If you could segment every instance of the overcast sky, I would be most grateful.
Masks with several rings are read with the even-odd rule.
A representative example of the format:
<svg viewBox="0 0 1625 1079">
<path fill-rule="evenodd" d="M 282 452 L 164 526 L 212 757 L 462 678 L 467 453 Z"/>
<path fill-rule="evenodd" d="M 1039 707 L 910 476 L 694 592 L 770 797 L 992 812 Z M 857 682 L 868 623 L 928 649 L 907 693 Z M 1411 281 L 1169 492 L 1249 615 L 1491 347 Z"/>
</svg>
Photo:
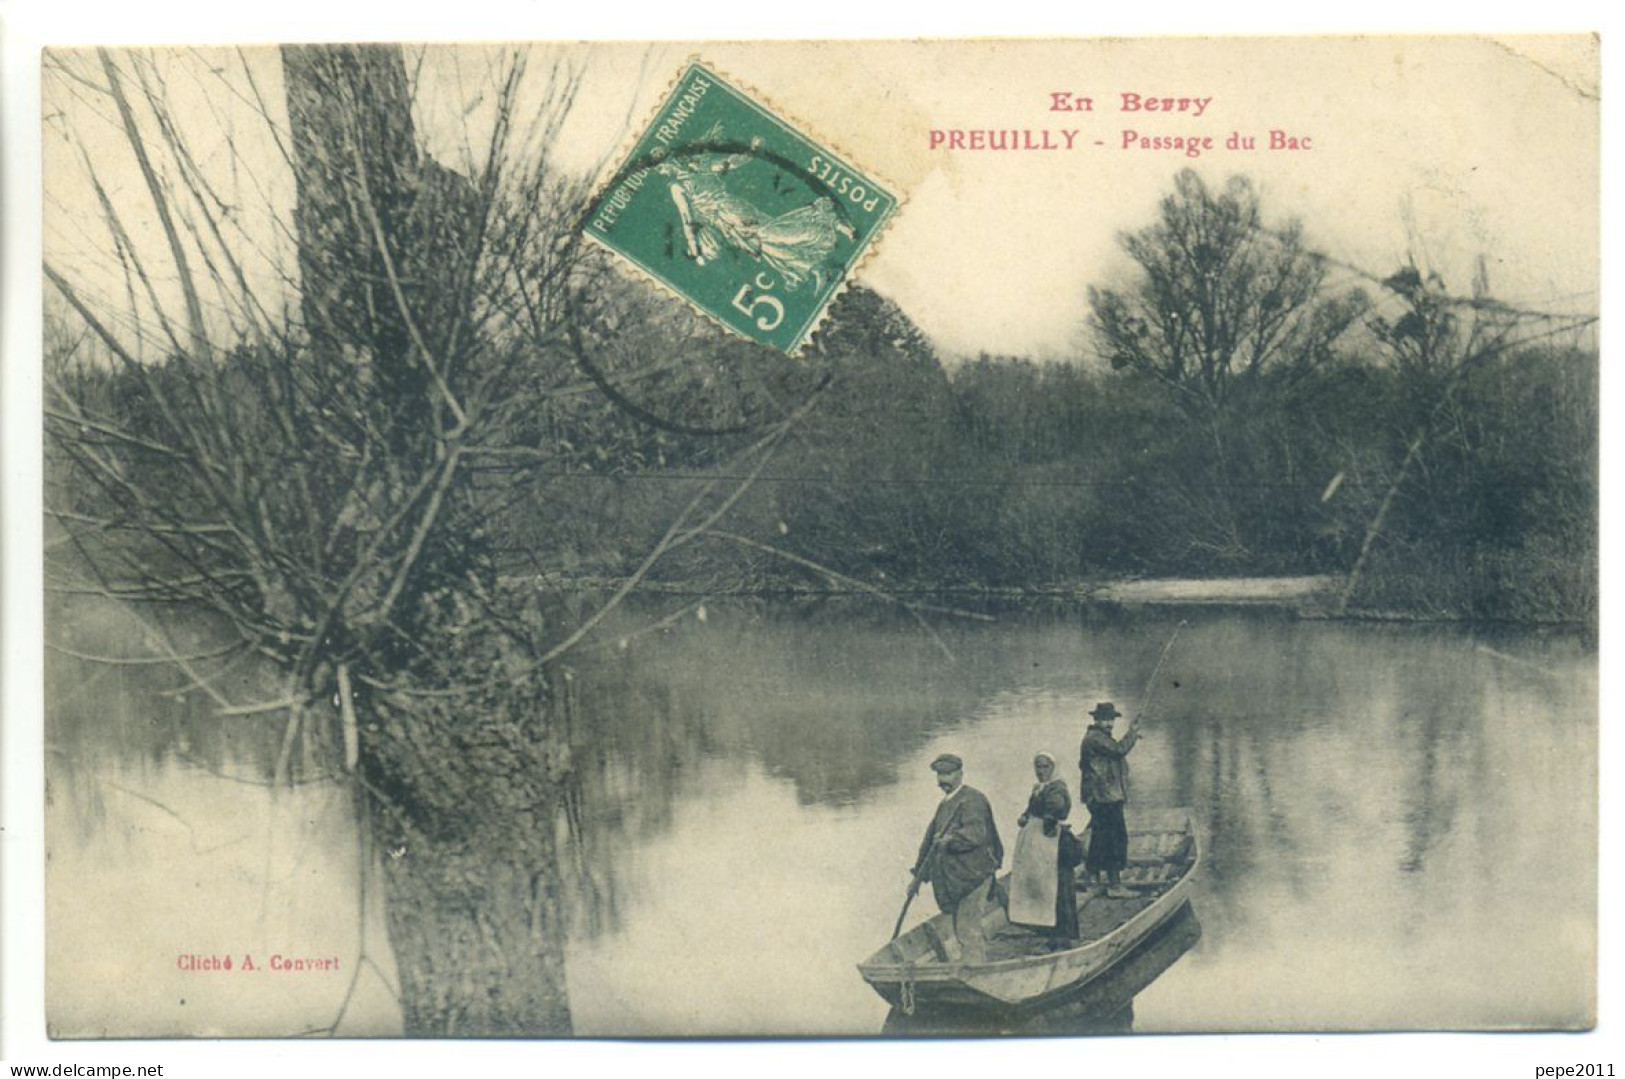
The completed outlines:
<svg viewBox="0 0 1625 1079">
<path fill-rule="evenodd" d="M 1085 353 L 1086 287 L 1120 280 L 1126 266 L 1115 237 L 1151 221 L 1177 170 L 1192 166 L 1215 184 L 1240 171 L 1258 181 L 1269 220 L 1301 219 L 1315 248 L 1383 275 L 1415 248 L 1465 294 L 1476 257 L 1486 256 L 1495 294 L 1521 305 L 1566 312 L 1597 309 L 1598 78 L 1595 42 L 1585 38 L 1378 38 L 1357 39 L 1175 39 L 1074 42 L 553 46 L 532 52 L 536 73 L 558 58 L 584 74 L 578 101 L 553 149 L 564 169 L 602 170 L 650 114 L 688 58 L 697 54 L 896 187 L 906 203 L 859 276 L 905 309 L 951 359 L 986 351 L 1064 358 Z M 275 214 L 286 216 L 291 185 L 243 73 L 244 60 L 274 118 L 281 115 L 279 61 L 275 50 L 162 54 L 157 61 L 196 154 L 237 208 L 243 236 L 277 257 Z M 163 256 L 138 174 L 103 102 L 68 79 L 45 78 L 46 256 L 90 281 L 107 255 L 78 146 L 61 133 L 71 128 L 126 213 L 137 244 Z M 492 47 L 429 50 L 421 67 L 418 127 L 433 151 L 453 164 L 480 156 L 479 134 L 488 124 Z M 1022 131 L 1026 142 L 1075 148 L 1013 152 L 932 147 L 932 133 Z M 1215 148 L 1194 158 L 1177 151 L 1122 146 L 1127 130 L 1150 136 L 1211 137 Z M 1124 95 L 1191 100 L 1184 112 L 1123 111 Z M 1267 150 L 1270 130 L 1313 141 L 1308 150 Z M 1052 110 L 1058 92 L 1093 99 L 1090 112 Z M 1258 138 L 1256 151 L 1226 150 L 1233 132 Z M 81 55 L 65 62 L 94 76 L 97 68 Z M 277 272 L 261 265 L 268 291 Z"/>
</svg>

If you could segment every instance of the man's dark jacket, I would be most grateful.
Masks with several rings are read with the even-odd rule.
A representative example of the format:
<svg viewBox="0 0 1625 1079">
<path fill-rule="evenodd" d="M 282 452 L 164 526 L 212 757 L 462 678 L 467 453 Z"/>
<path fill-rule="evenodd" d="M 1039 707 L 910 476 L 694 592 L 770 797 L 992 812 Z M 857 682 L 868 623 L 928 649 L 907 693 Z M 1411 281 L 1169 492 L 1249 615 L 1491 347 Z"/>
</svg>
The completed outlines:
<svg viewBox="0 0 1625 1079">
<path fill-rule="evenodd" d="M 939 806 L 922 842 L 914 871 L 916 875 L 930 882 L 940 909 L 950 911 L 979 884 L 984 883 L 1002 864 L 1003 850 L 989 802 L 983 793 L 963 784 L 952 796 L 945 798 Z"/>
<path fill-rule="evenodd" d="M 1128 768 L 1127 756 L 1138 741 L 1139 731 L 1133 726 L 1121 740 L 1114 739 L 1108 727 L 1094 723 L 1087 731 L 1080 748 L 1081 798 L 1088 805 L 1126 801 Z"/>
</svg>

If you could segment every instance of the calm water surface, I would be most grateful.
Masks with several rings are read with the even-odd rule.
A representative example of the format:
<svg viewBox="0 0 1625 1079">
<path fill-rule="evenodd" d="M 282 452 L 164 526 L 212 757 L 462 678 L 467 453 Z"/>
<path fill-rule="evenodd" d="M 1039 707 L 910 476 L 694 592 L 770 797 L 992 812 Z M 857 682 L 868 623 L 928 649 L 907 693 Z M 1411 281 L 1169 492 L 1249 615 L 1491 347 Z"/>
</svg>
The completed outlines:
<svg viewBox="0 0 1625 1079">
<path fill-rule="evenodd" d="M 1596 790 L 1596 654 L 1569 635 L 1304 621 L 1244 612 L 1192 614 L 1165 667 L 1132 762 L 1131 806 L 1192 807 L 1208 853 L 1193 899 L 1201 938 L 1133 1002 L 1135 1030 L 1431 1028 L 1576 1025 L 1594 1010 Z M 927 762 L 944 750 L 966 758 L 968 782 L 990 796 L 1008 845 L 1030 788 L 1033 752 L 1052 751 L 1073 791 L 1084 712 L 1098 700 L 1136 702 L 1177 618 L 1153 611 L 1109 617 L 1007 609 L 994 624 L 936 620 L 937 639 L 908 618 L 842 604 L 813 608 L 718 605 L 661 633 L 605 640 L 575 659 L 577 780 L 562 829 L 571 902 L 571 992 L 578 1034 L 879 1033 L 888 1011 L 853 968 L 890 935 L 916 845 L 938 797 Z M 49 674 L 48 985 L 52 1025 L 61 1034 L 196 1032 L 288 1034 L 331 1026 L 353 1035 L 399 1031 L 380 896 L 365 891 L 349 794 L 320 781 L 275 794 L 257 782 L 281 732 L 273 720 L 215 720 L 199 705 L 151 694 L 186 681 L 173 673 L 93 664 L 55 653 Z M 143 654 L 138 631 L 107 612 L 78 610 L 54 621 L 53 639 L 83 653 Z M 338 956 L 343 974 L 181 972 L 176 958 L 183 953 Z M 249 699 L 259 674 L 240 670 L 233 683 Z"/>
</svg>

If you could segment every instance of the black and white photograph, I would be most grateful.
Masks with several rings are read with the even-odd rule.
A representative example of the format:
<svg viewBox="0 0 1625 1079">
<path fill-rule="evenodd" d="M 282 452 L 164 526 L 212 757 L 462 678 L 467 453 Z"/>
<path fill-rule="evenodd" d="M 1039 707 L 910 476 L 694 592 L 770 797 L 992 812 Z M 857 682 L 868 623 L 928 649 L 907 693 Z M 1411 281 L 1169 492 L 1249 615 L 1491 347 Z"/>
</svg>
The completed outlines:
<svg viewBox="0 0 1625 1079">
<path fill-rule="evenodd" d="M 1599 1024 L 1600 47 L 1595 34 L 900 41 L 404 42 L 47 47 L 40 59 L 44 882 L 44 1018 L 52 1039 L 1111 1038 L 1213 1033 L 1588 1032 Z M 808 328 L 779 344 L 787 304 Z"/>
</svg>

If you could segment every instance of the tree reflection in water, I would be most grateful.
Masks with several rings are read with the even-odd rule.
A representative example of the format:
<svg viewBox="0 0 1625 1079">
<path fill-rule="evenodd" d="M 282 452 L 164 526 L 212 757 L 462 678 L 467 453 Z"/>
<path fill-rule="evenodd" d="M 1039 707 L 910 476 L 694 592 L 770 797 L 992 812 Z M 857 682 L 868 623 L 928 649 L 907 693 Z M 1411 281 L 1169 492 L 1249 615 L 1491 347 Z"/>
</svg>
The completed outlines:
<svg viewBox="0 0 1625 1079">
<path fill-rule="evenodd" d="M 837 603 L 791 607 L 742 601 L 706 624 L 689 623 L 665 639 L 642 639 L 583 652 L 568 681 L 573 769 L 567 783 L 567 876 L 575 877 L 574 931 L 589 936 L 615 931 L 621 924 L 624 871 L 637 860 L 639 848 L 670 832 L 674 809 L 691 800 L 712 800 L 727 792 L 711 769 L 701 787 L 701 765 L 708 760 L 733 761 L 741 778 L 752 766 L 792 783 L 800 806 L 852 806 L 898 781 L 897 768 L 941 730 L 956 724 L 989 683 L 988 664 L 996 658 L 984 648 L 964 646 L 951 629 L 946 632 L 958 662 L 950 663 L 923 632 L 899 632 L 892 613 Z"/>
<path fill-rule="evenodd" d="M 906 615 L 858 603 L 711 601 L 708 616 L 637 636 L 669 613 L 671 601 L 649 596 L 572 657 L 566 685 L 573 767 L 560 830 L 584 1030 L 620 1033 L 722 1032 L 748 1006 L 755 1031 L 858 1033 L 880 1027 L 885 1008 L 852 969 L 890 930 L 932 796 L 926 761 L 943 748 L 963 753 L 1007 830 L 1026 801 L 1035 749 L 1055 752 L 1070 784 L 1085 710 L 1096 700 L 1136 701 L 1175 622 L 1189 616 L 1132 763 L 1132 807 L 1190 806 L 1205 849 L 1195 894 L 1206 936 L 1187 961 L 1138 1000 L 1140 1029 L 1232 1029 L 1270 1017 L 1284 1026 L 1473 1024 L 1501 1014 L 1509 970 L 1553 1002 L 1540 1013 L 1506 1012 L 1507 1021 L 1567 1021 L 1586 991 L 1586 949 L 1595 925 L 1595 651 L 1568 634 L 1302 621 L 1263 612 L 1111 612 L 1031 605 L 1000 610 L 998 623 L 932 620 L 952 659 Z M 125 615 L 56 597 L 49 623 L 47 761 L 52 886 L 64 896 L 116 891 L 156 857 L 164 874 L 263 884 L 265 850 L 306 850 L 333 890 L 354 876 L 356 838 L 341 788 L 304 759 L 292 763 L 303 797 L 335 803 L 313 830 L 295 800 L 268 788 L 281 730 L 261 717 L 225 719 L 173 668 L 139 662 L 155 650 Z M 1390 981 L 1302 980 L 1302 955 L 1359 957 L 1368 969 L 1401 969 L 1415 988 L 1391 1001 Z M 247 700 L 271 694 L 252 658 L 224 655 L 195 664 Z M 690 991 L 648 979 L 651 948 L 667 963 L 704 966 L 712 980 L 698 1021 Z M 1069 1033 L 1122 1029 L 1135 991 L 1067 1017 Z M 199 656 L 219 649 L 204 624 L 166 627 L 179 651 Z M 249 940 L 256 911 L 217 905 L 221 934 Z M 152 915 L 146 933 L 188 947 L 195 925 Z M 180 820 L 211 826 L 198 849 L 253 835 L 206 857 L 185 845 Z M 53 935 L 68 937 L 85 904 L 64 902 Z M 258 825 L 224 827 L 222 806 L 238 804 Z M 1195 942 L 1168 950 L 1146 984 Z M 766 892 L 779 919 L 758 921 Z M 183 849 L 153 846 L 174 832 Z"/>
</svg>

